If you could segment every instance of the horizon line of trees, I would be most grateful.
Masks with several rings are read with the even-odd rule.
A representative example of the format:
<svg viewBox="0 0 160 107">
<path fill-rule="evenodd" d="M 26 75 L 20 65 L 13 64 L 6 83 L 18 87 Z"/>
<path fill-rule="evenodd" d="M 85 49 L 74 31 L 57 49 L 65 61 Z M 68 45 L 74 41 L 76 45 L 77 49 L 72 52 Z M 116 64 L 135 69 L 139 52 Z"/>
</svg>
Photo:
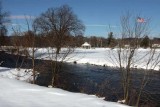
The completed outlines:
<svg viewBox="0 0 160 107">
<path fill-rule="evenodd" d="M 88 42 L 93 47 L 108 47 L 112 48 L 116 47 L 121 39 L 119 38 L 114 38 L 113 33 L 114 32 L 110 32 L 108 35 L 108 38 L 102 37 L 98 37 L 94 36 L 86 37 L 81 35 L 75 36 L 67 36 L 67 38 L 66 43 L 68 40 L 68 42 L 66 46 L 64 44 L 62 47 L 72 46 L 70 47 L 81 47 L 81 46 L 84 42 Z M 33 36 L 27 34 L 29 33 L 25 32 L 21 34 L 23 35 L 18 36 L 13 34 L 12 36 L 4 36 L 5 42 L 3 45 L 6 46 L 23 46 L 25 45 L 26 37 L 27 36 Z M 155 38 L 151 39 L 147 36 L 143 37 L 145 38 L 138 38 L 138 41 L 140 41 L 139 47 L 147 48 L 152 46 L 152 44 L 160 44 L 160 38 Z M 35 36 L 35 47 L 49 47 L 51 46 L 50 43 L 48 43 L 48 39 L 49 40 L 53 37 L 51 36 L 46 36 L 39 35 Z M 131 41 L 135 40 L 133 39 L 135 38 L 123 38 L 125 43 L 123 44 L 132 46 L 132 45 Z M 52 46 L 55 47 L 53 44 Z"/>
<path fill-rule="evenodd" d="M 61 47 L 69 47 L 67 46 L 76 47 L 81 47 L 81 46 L 84 42 L 88 42 L 93 47 L 108 47 L 113 48 L 117 46 L 118 45 L 121 38 L 115 38 L 114 36 L 114 32 L 109 32 L 107 36 L 105 37 L 91 36 L 89 37 L 83 36 L 83 31 L 85 30 L 85 26 L 83 24 L 77 17 L 73 12 L 71 8 L 67 5 L 64 5 L 59 8 L 50 8 L 45 12 L 35 19 L 33 21 L 32 25 L 28 25 L 28 27 L 32 26 L 36 32 L 30 30 L 22 32 L 17 30 L 13 28 L 13 32 L 11 36 L 7 36 L 7 27 L 5 23 L 10 23 L 9 16 L 9 12 L 3 11 L 2 7 L 2 3 L 0 1 L 0 46 L 24 46 L 26 36 L 35 36 L 35 44 L 33 44 L 37 47 L 53 47 L 57 48 L 57 52 L 59 53 Z M 139 47 L 147 48 L 152 46 L 152 44 L 157 43 L 155 44 L 160 44 L 160 38 L 155 38 L 151 39 L 148 35 L 144 35 L 142 38 L 138 38 Z M 124 45 L 128 45 L 132 46 L 132 42 L 134 38 L 123 38 L 124 40 Z M 52 43 L 47 41 L 52 40 Z M 17 34 L 14 30 L 16 30 Z M 28 20 L 27 18 L 26 21 Z"/>
</svg>

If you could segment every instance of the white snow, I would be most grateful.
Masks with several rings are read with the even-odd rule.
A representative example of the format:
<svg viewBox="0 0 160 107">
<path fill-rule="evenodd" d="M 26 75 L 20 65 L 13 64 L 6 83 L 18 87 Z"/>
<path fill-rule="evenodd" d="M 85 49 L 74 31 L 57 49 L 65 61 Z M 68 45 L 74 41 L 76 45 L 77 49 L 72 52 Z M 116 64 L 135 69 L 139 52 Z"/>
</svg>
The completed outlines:
<svg viewBox="0 0 160 107">
<path fill-rule="evenodd" d="M 105 101 L 101 98 L 99 98 L 94 95 L 90 95 L 78 93 L 74 93 L 62 90 L 63 89 L 53 88 L 49 88 L 31 84 L 20 80 L 25 80 L 20 77 L 19 80 L 15 80 L 17 79 L 8 72 L 12 72 L 12 73 L 16 72 L 15 69 L 12 69 L 0 67 L 0 82 L 1 80 L 0 90 L 1 94 L 0 95 L 0 107 L 127 107 L 127 106 L 114 102 L 109 102 Z M 23 72 L 22 74 L 24 73 L 23 70 L 19 70 Z"/>
<path fill-rule="evenodd" d="M 30 81 L 34 78 L 32 78 L 32 74 L 31 69 L 24 69 L 10 68 L 0 67 L 0 77 L 10 78 L 19 80 L 28 82 L 32 82 Z"/>
<path fill-rule="evenodd" d="M 117 49 L 103 48 L 95 48 L 90 49 L 76 48 L 74 52 L 73 53 L 68 55 L 65 59 L 66 62 L 71 62 L 72 64 L 75 60 L 78 63 L 87 63 L 97 65 L 104 65 L 108 66 L 117 67 L 119 66 L 118 59 Z M 160 58 L 156 59 L 158 55 L 159 57 L 160 55 L 160 49 L 157 49 L 155 52 L 155 54 L 149 65 L 147 67 L 147 62 L 148 62 L 150 57 L 151 57 L 150 49 L 149 48 L 147 49 L 140 48 L 135 52 L 134 57 L 131 66 L 132 67 L 137 68 L 150 69 L 159 70 L 160 68 Z M 38 58 L 47 59 L 53 59 L 54 61 L 54 56 L 51 58 L 48 54 L 48 49 L 42 49 L 42 48 L 37 51 L 38 52 L 36 53 L 40 55 Z M 123 66 L 126 66 L 127 62 L 126 60 L 123 60 Z M 126 49 L 124 52 L 124 55 L 129 55 Z M 61 55 L 58 60 L 61 61 L 62 59 L 62 55 Z M 62 51 L 64 50 L 63 48 Z M 50 48 L 49 50 L 51 50 Z M 124 57 L 126 56 L 122 56 Z M 40 54 L 41 52 L 41 55 Z M 153 66 L 154 65 L 156 66 Z"/>
</svg>

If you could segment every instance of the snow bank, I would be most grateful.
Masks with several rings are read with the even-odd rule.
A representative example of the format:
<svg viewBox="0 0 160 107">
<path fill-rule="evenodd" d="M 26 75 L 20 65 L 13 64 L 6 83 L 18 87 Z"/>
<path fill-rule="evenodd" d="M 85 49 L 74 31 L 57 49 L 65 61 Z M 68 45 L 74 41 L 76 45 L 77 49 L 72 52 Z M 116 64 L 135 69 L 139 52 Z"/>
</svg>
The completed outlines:
<svg viewBox="0 0 160 107">
<path fill-rule="evenodd" d="M 89 95 L 77 93 L 73 93 L 65 91 L 60 89 L 54 88 L 48 88 L 35 85 L 24 82 L 19 81 L 17 80 L 0 77 L 1 84 L 0 87 L 1 94 L 0 95 L 0 107 L 128 107 L 126 106 L 121 104 L 110 102 L 105 101 L 93 95 Z"/>
<path fill-rule="evenodd" d="M 1 67 L 0 68 L 0 79 L 1 83 L 0 88 L 1 93 L 0 96 L 0 107 L 53 107 L 51 106 L 56 107 L 127 107 L 127 106 L 120 104 L 117 103 L 104 101 L 104 100 L 93 95 L 89 95 L 85 94 L 68 92 L 61 89 L 55 88 L 51 88 L 43 87 L 27 83 L 28 82 L 21 82 L 23 81 L 27 81 L 28 79 L 32 77 L 31 74 L 30 70 L 20 69 L 20 70 Z M 23 80 L 21 81 L 17 81 L 19 80 Z"/>
<path fill-rule="evenodd" d="M 10 68 L 0 67 L 0 77 L 10 78 L 19 80 L 28 82 L 32 82 L 30 81 L 33 80 L 31 69 L 20 69 Z"/>
</svg>

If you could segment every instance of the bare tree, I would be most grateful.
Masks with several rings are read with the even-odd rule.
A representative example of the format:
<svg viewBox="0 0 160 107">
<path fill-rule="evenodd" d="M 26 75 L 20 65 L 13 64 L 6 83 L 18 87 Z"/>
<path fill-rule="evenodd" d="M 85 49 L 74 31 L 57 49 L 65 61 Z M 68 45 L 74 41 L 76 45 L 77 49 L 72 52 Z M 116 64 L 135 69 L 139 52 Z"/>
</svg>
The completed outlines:
<svg viewBox="0 0 160 107">
<path fill-rule="evenodd" d="M 73 12 L 71 8 L 67 5 L 63 5 L 63 6 L 56 8 L 49 8 L 46 12 L 41 14 L 40 17 L 36 18 L 33 25 L 37 27 L 39 32 L 42 34 L 43 34 L 50 38 L 47 41 L 50 45 L 51 48 L 49 48 L 48 53 L 49 53 L 49 57 L 52 61 L 51 60 L 52 72 L 52 80 L 51 85 L 54 86 L 55 86 L 59 69 L 58 61 L 61 62 L 63 62 L 66 57 L 71 53 L 72 53 L 74 49 L 73 50 L 74 45 L 72 43 L 71 35 L 73 36 L 80 35 L 82 34 L 84 30 L 84 26 L 82 23 Z M 61 49 L 62 47 L 64 47 L 66 48 L 61 51 Z"/>
<path fill-rule="evenodd" d="M 3 11 L 2 4 L 1 0 L 0 2 L 0 46 L 4 45 L 5 43 L 5 37 L 7 33 L 7 26 L 6 28 L 7 23 L 9 23 L 10 22 L 9 17 L 9 12 Z"/>
<path fill-rule="evenodd" d="M 11 36 L 12 36 L 11 43 L 14 48 L 12 49 L 14 50 L 11 50 L 12 55 L 14 53 L 15 54 L 19 54 L 20 46 L 22 46 L 20 39 L 21 41 L 20 37 L 22 37 L 20 35 L 22 34 L 18 32 L 20 32 L 20 30 L 16 28 L 12 28 L 14 32 Z"/>
<path fill-rule="evenodd" d="M 35 53 L 37 50 L 37 48 L 35 46 L 35 35 L 34 31 L 27 30 L 29 31 L 25 32 L 24 37 L 25 35 L 24 40 L 25 38 L 24 43 L 23 49 L 24 48 L 26 53 L 25 54 L 26 56 L 32 59 L 32 66 L 33 80 L 33 84 L 35 84 L 36 75 L 35 66 Z"/>
<path fill-rule="evenodd" d="M 131 95 L 133 91 L 134 88 L 136 87 L 137 95 L 135 95 L 136 97 L 136 101 L 134 104 L 137 106 L 139 106 L 139 102 L 141 97 L 142 92 L 149 80 L 149 69 L 152 70 L 159 64 L 160 60 L 160 54 L 158 53 L 157 53 L 155 49 L 151 49 L 148 51 L 144 52 L 140 52 L 139 48 L 142 38 L 144 38 L 149 32 L 149 21 L 147 18 L 145 22 L 144 19 L 141 22 L 137 21 L 137 17 L 139 16 L 133 17 L 130 13 L 126 13 L 128 14 L 122 16 L 121 19 L 122 36 L 118 44 L 118 48 L 114 50 L 112 50 L 108 56 L 113 64 L 117 66 L 118 66 L 121 73 L 122 80 L 123 94 L 124 92 L 123 98 L 126 104 L 130 105 L 132 101 Z M 140 86 L 137 86 L 139 87 L 134 86 L 133 82 L 135 78 L 132 77 L 133 69 L 131 68 L 135 68 L 140 65 L 144 68 L 143 74 L 143 78 L 141 78 L 140 82 Z"/>
<path fill-rule="evenodd" d="M 35 84 L 36 78 L 36 74 L 37 76 L 35 69 L 35 65 L 36 67 L 35 62 L 36 57 L 35 54 L 38 49 L 37 47 L 36 49 L 35 43 L 35 39 L 37 35 L 36 32 L 37 34 L 37 25 L 36 27 L 33 23 L 33 20 L 30 19 L 30 23 L 29 21 L 26 17 L 26 21 L 28 29 L 27 32 L 24 33 L 24 39 L 23 43 L 24 41 L 24 46 L 23 47 L 26 51 L 27 52 L 26 55 L 27 56 L 32 59 L 32 66 L 33 80 L 33 84 Z"/>
<path fill-rule="evenodd" d="M 82 23 L 73 12 L 71 8 L 67 5 L 64 5 L 58 8 L 50 8 L 44 13 L 42 13 L 40 17 L 36 18 L 34 24 L 40 29 L 38 30 L 48 35 L 52 36 L 54 41 L 53 43 L 56 49 L 56 53 L 59 54 L 61 47 L 65 46 L 66 44 L 65 45 L 67 37 L 67 36 L 72 35 L 77 35 L 81 34 L 84 30 L 84 25 Z"/>
<path fill-rule="evenodd" d="M 31 58 L 32 62 L 32 69 L 33 79 L 32 83 L 35 84 L 36 78 L 35 64 L 35 60 L 36 58 L 35 54 L 37 50 L 36 45 L 35 47 L 35 43 L 36 31 L 37 31 L 36 26 L 33 25 L 33 21 L 30 19 L 29 21 L 26 17 L 27 31 L 23 32 L 22 32 L 20 27 L 17 28 L 17 27 L 12 28 L 14 32 L 14 34 L 13 43 L 15 48 L 18 52 L 17 51 L 18 56 L 20 55 L 24 55 L 28 58 Z M 19 58 L 20 57 L 18 57 L 17 62 Z M 22 62 L 21 66 L 23 64 Z M 21 67 L 20 65 L 19 69 Z"/>
</svg>

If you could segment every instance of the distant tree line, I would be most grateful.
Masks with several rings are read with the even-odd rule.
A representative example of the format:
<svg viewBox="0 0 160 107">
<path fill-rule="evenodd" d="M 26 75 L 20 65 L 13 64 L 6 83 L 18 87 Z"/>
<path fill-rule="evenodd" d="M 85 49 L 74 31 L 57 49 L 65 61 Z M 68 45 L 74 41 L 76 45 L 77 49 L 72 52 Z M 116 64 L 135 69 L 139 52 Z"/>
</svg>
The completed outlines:
<svg viewBox="0 0 160 107">
<path fill-rule="evenodd" d="M 50 8 L 45 12 L 40 15 L 40 16 L 33 20 L 33 22 L 31 26 L 34 28 L 34 31 L 30 29 L 24 32 L 15 32 L 13 33 L 9 36 L 7 36 L 7 28 L 6 23 L 10 23 L 9 16 L 9 12 L 3 11 L 0 1 L 0 46 L 25 46 L 30 47 L 31 45 L 32 44 L 28 43 L 33 41 L 32 39 L 34 38 L 34 46 L 37 47 L 54 47 L 58 50 L 56 51 L 59 52 L 61 47 L 69 47 L 67 46 L 74 47 L 81 47 L 81 46 L 84 42 L 88 42 L 93 48 L 96 47 L 108 47 L 113 48 L 119 45 L 119 42 L 122 40 L 114 37 L 114 32 L 110 32 L 105 36 L 107 37 L 92 36 L 84 37 L 82 32 L 83 32 L 85 28 L 83 24 L 77 17 L 69 6 L 65 5 L 58 8 Z M 144 35 L 144 37 L 137 40 L 139 44 L 138 47 L 140 47 L 147 48 L 152 46 L 152 44 L 157 43 L 155 44 L 160 44 L 160 42 L 159 38 L 149 39 L 148 35 Z M 123 38 L 123 45 L 128 45 L 132 47 L 135 44 L 133 43 L 135 38 L 129 37 L 131 38 Z M 26 42 L 27 40 L 28 44 L 26 46 Z"/>
<path fill-rule="evenodd" d="M 81 45 L 85 42 L 86 42 L 90 43 L 92 47 L 108 47 L 112 48 L 116 47 L 121 39 L 117 38 L 117 39 L 112 36 L 113 34 L 111 31 L 108 35 L 108 38 L 95 36 L 86 37 L 82 35 L 74 36 L 69 35 L 63 40 L 66 41 L 64 45 L 61 46 L 64 47 L 68 47 L 66 46 L 77 47 L 81 47 Z M 3 45 L 8 46 L 26 46 L 26 38 L 33 35 L 30 34 L 33 32 L 24 32 L 19 36 L 13 34 L 10 36 L 4 36 L 5 42 L 3 42 Z M 52 40 L 50 39 L 54 37 L 49 35 L 48 36 L 40 34 L 35 36 L 35 47 L 50 47 L 51 45 L 52 44 L 49 42 L 47 41 Z M 145 38 L 138 38 L 139 44 L 138 46 L 143 48 L 147 48 L 152 46 L 152 44 L 160 44 L 160 38 L 155 38 L 151 39 L 147 36 L 143 37 Z M 135 38 L 123 38 L 124 45 L 130 45 L 132 47 Z M 54 42 L 53 40 L 52 45 L 54 47 L 55 47 Z M 27 40 L 30 41 L 32 40 Z M 29 45 L 28 46 L 29 48 Z"/>
</svg>

